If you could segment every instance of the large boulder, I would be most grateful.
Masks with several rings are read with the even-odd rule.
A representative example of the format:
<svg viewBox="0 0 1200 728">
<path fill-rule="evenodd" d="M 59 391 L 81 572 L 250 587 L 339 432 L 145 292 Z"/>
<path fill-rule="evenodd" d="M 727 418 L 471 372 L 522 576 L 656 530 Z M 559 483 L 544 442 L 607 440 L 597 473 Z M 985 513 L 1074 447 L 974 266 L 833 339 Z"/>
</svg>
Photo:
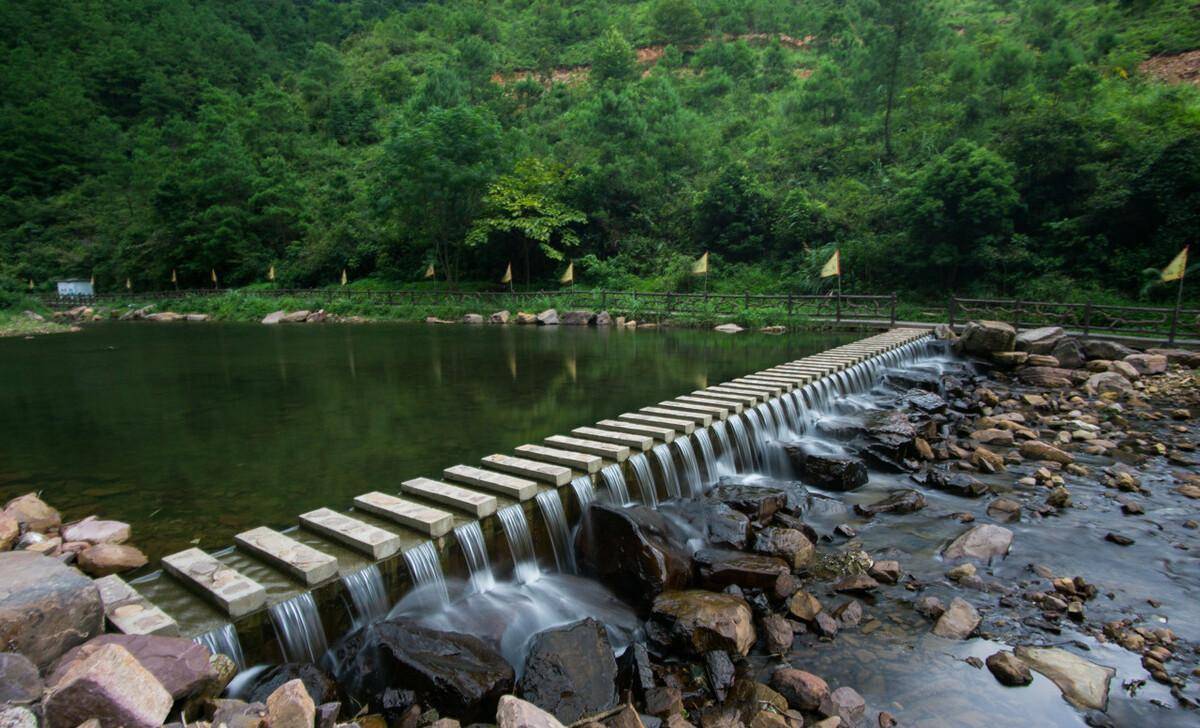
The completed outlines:
<svg viewBox="0 0 1200 728">
<path fill-rule="evenodd" d="M 698 572 L 700 584 L 706 588 L 718 590 L 734 584 L 744 588 L 765 589 L 772 588 L 779 576 L 790 573 L 791 569 L 788 563 L 779 558 L 723 549 L 700 549 L 693 556 Z"/>
<path fill-rule="evenodd" d="M 1091 375 L 1086 382 L 1085 388 L 1089 395 L 1094 396 L 1112 393 L 1123 396 L 1134 391 L 1133 385 L 1127 377 L 1116 371 L 1106 371 Z"/>
<path fill-rule="evenodd" d="M 102 726 L 122 726 L 126 728 L 153 728 L 162 725 L 173 703 L 170 693 L 124 648 L 113 643 L 104 646 L 73 666 L 50 687 L 43 701 L 46 728 L 74 728 L 85 721 L 96 718 Z"/>
<path fill-rule="evenodd" d="M 1059 367 L 1037 366 L 1026 366 L 1018 371 L 1017 376 L 1021 382 L 1035 387 L 1046 388 L 1064 388 L 1072 386 L 1080 376 L 1079 381 L 1085 381 L 1087 373 Z"/>
<path fill-rule="evenodd" d="M 86 548 L 78 553 L 77 560 L 80 569 L 94 577 L 101 577 L 139 568 L 147 564 L 147 558 L 138 548 L 125 544 L 102 543 Z"/>
<path fill-rule="evenodd" d="M 108 645 L 119 645 L 135 658 L 171 695 L 174 700 L 198 694 L 217 681 L 218 676 L 210 661 L 209 649 L 187 639 L 172 637 L 148 635 L 102 634 L 84 644 L 72 649 L 62 656 L 51 672 L 47 682 L 55 684 L 77 665 Z"/>
<path fill-rule="evenodd" d="M 594 322 L 597 327 L 609 327 L 613 325 L 614 321 L 612 315 L 607 311 L 602 311 L 597 314 Z"/>
<path fill-rule="evenodd" d="M 664 592 L 654 600 L 646 627 L 648 637 L 663 648 L 677 651 L 696 657 L 713 650 L 721 650 L 742 655 L 748 654 L 756 639 L 752 612 L 744 600 L 734 595 L 698 590 Z"/>
<path fill-rule="evenodd" d="M 560 323 L 563 325 L 586 326 L 591 324 L 595 321 L 596 315 L 594 312 L 585 310 L 571 310 L 563 313 L 560 318 Z"/>
<path fill-rule="evenodd" d="M 744 328 L 734 323 L 724 323 L 714 327 L 714 331 L 729 334 L 735 334 L 744 331 Z"/>
<path fill-rule="evenodd" d="M 1117 343 L 1109 341 L 1091 339 L 1083 342 L 1082 347 L 1088 359 L 1111 360 L 1120 360 L 1129 355 L 1137 353 L 1132 349 Z"/>
<path fill-rule="evenodd" d="M 1141 375 L 1146 376 L 1161 374 L 1167 371 L 1168 360 L 1166 356 L 1162 355 L 1148 354 L 1133 354 L 1125 357 L 1123 360 L 1133 366 Z"/>
<path fill-rule="evenodd" d="M 723 482 L 712 489 L 708 494 L 711 499 L 718 501 L 760 523 L 768 521 L 779 510 L 788 505 L 788 493 L 781 488 Z"/>
<path fill-rule="evenodd" d="M 515 677 L 513 669 L 497 651 L 475 636 L 434 630 L 407 619 L 389 619 L 374 623 L 356 633 L 339 647 L 339 653 L 345 659 L 339 678 L 353 698 L 368 704 L 374 709 L 382 709 L 396 692 L 395 685 L 414 691 L 420 703 L 467 723 L 490 719 L 494 715 L 499 697 L 513 691 Z"/>
<path fill-rule="evenodd" d="M 1008 552 L 1013 539 L 1013 533 L 1009 529 L 992 524 L 981 524 L 971 528 L 956 538 L 943 552 L 943 556 L 948 560 L 972 558 L 986 561 L 996 557 L 1004 557 Z"/>
<path fill-rule="evenodd" d="M 538 323 L 537 315 L 529 312 L 517 311 L 515 322 L 519 325 L 532 325 Z"/>
<path fill-rule="evenodd" d="M 511 316 L 510 312 L 507 310 L 500 310 L 489 315 L 488 321 L 492 324 L 507 324 Z"/>
<path fill-rule="evenodd" d="M 982 355 L 1013 350 L 1016 338 L 1016 331 L 1012 326 L 1003 322 L 982 320 L 984 321 L 972 321 L 967 324 L 955 345 L 964 353 Z"/>
<path fill-rule="evenodd" d="M 82 520 L 68 525 L 62 529 L 61 534 L 65 542 L 85 542 L 93 544 L 107 543 L 112 544 L 120 544 L 128 540 L 131 532 L 129 524 L 113 520 L 100 520 L 92 515 Z"/>
<path fill-rule="evenodd" d="M 572 624 L 543 631 L 533 637 L 526 660 L 524 671 L 516 690 L 520 697 L 551 713 L 561 722 L 572 723 L 583 717 L 615 707 L 618 703 L 617 684 L 617 667 L 604 625 L 594 619 L 588 618 Z"/>
<path fill-rule="evenodd" d="M 1070 337 L 1065 337 L 1058 341 L 1050 353 L 1059 363 L 1060 367 L 1068 369 L 1077 369 L 1082 367 L 1086 364 L 1087 356 L 1077 339 Z"/>
<path fill-rule="evenodd" d="M 20 535 L 20 527 L 16 519 L 4 511 L 0 510 L 0 551 L 6 551 L 14 547 Z"/>
<path fill-rule="evenodd" d="M 69 649 L 86 641 L 102 631 L 104 615 L 99 591 L 92 581 L 75 569 L 67 566 L 57 559 L 25 551 L 0 553 L 0 650 L 20 652 L 43 670 Z"/>
<path fill-rule="evenodd" d="M 62 521 L 61 516 L 58 511 L 48 505 L 34 494 L 30 493 L 18 497 L 10 501 L 5 507 L 4 512 L 17 522 L 22 531 L 28 530 L 42 532 L 59 527 Z"/>
<path fill-rule="evenodd" d="M 783 447 L 799 477 L 806 483 L 826 490 L 847 491 L 854 490 L 868 482 L 868 470 L 862 459 L 849 455 L 841 455 L 810 452 L 803 444 L 785 444 Z"/>
<path fill-rule="evenodd" d="M 43 684 L 37 667 L 24 656 L 18 653 L 0 652 L 0 704 L 29 704 L 42 698 Z"/>
<path fill-rule="evenodd" d="M 484 323 L 483 315 L 476 313 L 468 313 L 463 315 L 462 320 L 461 318 L 462 323 L 476 325 Z"/>
<path fill-rule="evenodd" d="M 872 515 L 883 513 L 907 514 L 922 510 L 926 505 L 926 499 L 920 492 L 914 489 L 899 489 L 890 491 L 886 497 L 876 502 L 864 505 L 855 505 L 855 511 L 863 515 Z"/>
<path fill-rule="evenodd" d="M 773 527 L 766 527 L 759 530 L 756 534 L 753 547 L 755 552 L 780 558 L 793 570 L 799 569 L 808 563 L 813 557 L 815 553 L 814 543 L 801 531 L 793 528 Z"/>
<path fill-rule="evenodd" d="M 663 591 L 683 588 L 689 581 L 692 569 L 689 555 L 681 546 L 670 539 L 668 525 L 662 514 L 645 506 L 637 505 L 628 508 L 594 502 L 589 507 L 576 537 L 576 546 L 580 565 L 585 572 L 594 575 L 616 591 L 636 602 L 647 604 Z"/>
<path fill-rule="evenodd" d="M 1150 348 L 1145 351 L 1146 354 L 1165 356 L 1170 364 L 1177 364 L 1191 368 L 1195 368 L 1200 367 L 1200 352 L 1181 349 L 1161 348 Z M 1129 351 L 1130 354 L 1135 352 Z"/>
<path fill-rule="evenodd" d="M 770 679 L 770 687 L 785 698 L 789 706 L 797 710 L 816 711 L 831 692 L 825 680 L 816 675 L 803 670 L 790 667 L 781 667 L 774 672 Z"/>
<path fill-rule="evenodd" d="M 310 314 L 310 310 L 298 310 L 284 314 L 280 319 L 278 323 L 304 323 Z"/>
<path fill-rule="evenodd" d="M 1096 664 L 1063 649 L 1025 646 L 1017 646 L 1013 653 L 1034 670 L 1044 675 L 1057 685 L 1068 702 L 1081 709 L 1104 710 L 1108 701 L 1109 684 L 1116 671 L 1112 668 Z"/>
<path fill-rule="evenodd" d="M 536 323 L 539 325 L 559 325 L 559 317 L 557 311 L 552 308 L 540 312 L 536 317 Z"/>
<path fill-rule="evenodd" d="M 1050 354 L 1056 345 L 1065 335 L 1064 328 L 1056 326 L 1050 326 L 1024 330 L 1015 336 L 1015 346 L 1017 350 L 1034 354 Z"/>
<path fill-rule="evenodd" d="M 980 624 L 981 619 L 977 611 L 971 604 L 960 598 L 955 597 L 947 609 L 939 617 L 932 630 L 934 634 L 949 639 L 963 640 L 970 636 Z"/>
<path fill-rule="evenodd" d="M 528 702 L 507 694 L 500 699 L 496 717 L 497 728 L 563 728 L 562 723 L 549 713 Z"/>
</svg>

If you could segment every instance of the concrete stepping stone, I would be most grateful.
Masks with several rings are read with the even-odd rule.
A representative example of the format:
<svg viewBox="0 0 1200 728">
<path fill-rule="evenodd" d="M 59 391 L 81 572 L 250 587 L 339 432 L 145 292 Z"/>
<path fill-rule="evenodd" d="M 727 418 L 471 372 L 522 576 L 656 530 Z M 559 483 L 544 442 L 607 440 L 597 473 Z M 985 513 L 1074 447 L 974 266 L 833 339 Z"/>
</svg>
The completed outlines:
<svg viewBox="0 0 1200 728">
<path fill-rule="evenodd" d="M 463 483 L 488 490 L 515 500 L 524 501 L 534 497 L 539 489 L 538 483 L 528 480 L 465 465 L 456 465 L 443 470 L 443 475 L 445 479 Z"/>
<path fill-rule="evenodd" d="M 671 419 L 691 420 L 694 424 L 704 427 L 710 425 L 712 421 L 712 414 L 661 406 L 650 406 L 639 409 L 637 412 L 658 417 L 665 417 Z"/>
<path fill-rule="evenodd" d="M 754 380 L 747 378 L 740 378 L 728 382 L 726 386 L 731 386 L 758 391 L 766 392 L 773 396 L 777 396 L 791 390 L 791 383 L 784 384 L 779 382 L 770 381 Z"/>
<path fill-rule="evenodd" d="M 564 450 L 571 450 L 597 456 L 618 462 L 622 462 L 629 458 L 630 448 L 626 445 L 559 435 L 554 435 L 544 439 L 543 442 L 548 446 Z"/>
<path fill-rule="evenodd" d="M 487 466 L 512 474 L 529 478 L 548 483 L 557 487 L 568 484 L 572 478 L 571 468 L 524 458 L 515 457 L 502 454 L 495 454 L 483 457 L 481 461 Z"/>
<path fill-rule="evenodd" d="M 107 619 L 115 629 L 125 634 L 136 635 L 152 635 L 179 636 L 179 628 L 176 621 L 159 608 L 153 605 L 119 576 L 114 574 L 95 580 Z"/>
<path fill-rule="evenodd" d="M 710 397 L 730 401 L 738 402 L 748 407 L 759 403 L 759 397 L 742 392 L 737 392 L 717 387 L 712 387 L 695 393 Z"/>
<path fill-rule="evenodd" d="M 684 434 L 690 434 L 695 430 L 695 425 L 692 421 L 675 418 L 671 418 L 634 412 L 620 414 L 618 419 L 638 424 L 669 428 Z"/>
<path fill-rule="evenodd" d="M 235 618 L 243 616 L 262 607 L 266 600 L 266 592 L 263 586 L 222 563 L 198 548 L 190 548 L 162 558 L 162 563 L 166 571 L 182 581 L 222 609 L 231 617 Z"/>
<path fill-rule="evenodd" d="M 720 407 L 727 410 L 730 414 L 738 414 L 743 411 L 744 405 L 740 398 L 737 400 L 732 400 L 725 398 L 706 395 L 702 389 L 691 394 L 677 397 L 675 401 L 684 402 Z"/>
<path fill-rule="evenodd" d="M 458 486 L 426 478 L 420 477 L 402 482 L 401 488 L 403 492 L 437 502 L 466 512 L 478 519 L 494 514 L 498 506 L 496 497 Z"/>
<path fill-rule="evenodd" d="M 606 419 L 598 422 L 598 426 L 607 429 L 639 435 L 649 436 L 667 443 L 672 442 L 675 436 L 675 430 L 671 428 L 636 423 L 627 421 Z"/>
<path fill-rule="evenodd" d="M 527 444 L 514 448 L 517 454 L 531 459 L 563 466 L 591 474 L 599 471 L 603 463 L 601 458 L 595 455 L 552 448 L 539 445 Z"/>
<path fill-rule="evenodd" d="M 302 526 L 332 540 L 339 542 L 378 561 L 394 554 L 400 549 L 401 541 L 398 535 L 328 508 L 321 508 L 300 515 L 299 519 Z"/>
<path fill-rule="evenodd" d="M 632 450 L 646 451 L 652 448 L 654 437 L 591 427 L 580 427 L 572 430 L 570 434 L 583 438 L 591 440 L 626 446 Z"/>
<path fill-rule="evenodd" d="M 753 374 L 732 381 L 735 383 L 741 383 L 756 386 L 761 386 L 774 388 L 779 393 L 784 393 L 789 392 L 796 388 L 796 383 L 792 380 L 780 377 L 776 377 L 767 375 Z"/>
<path fill-rule="evenodd" d="M 363 510 L 401 524 L 434 538 L 442 536 L 449 532 L 453 525 L 453 517 L 450 513 L 415 502 L 376 491 L 355 497 L 354 502 L 355 506 Z"/>
<path fill-rule="evenodd" d="M 722 420 L 727 419 L 730 413 L 729 406 L 721 406 L 713 404 L 701 404 L 694 402 L 679 400 L 667 400 L 669 401 L 660 402 L 657 406 L 669 409 L 680 410 L 691 412 L 700 412 L 710 415 L 713 419 Z"/>
<path fill-rule="evenodd" d="M 234 540 L 239 547 L 276 566 L 309 586 L 313 586 L 338 576 L 338 561 L 336 557 L 322 552 L 274 530 L 266 527 L 259 527 L 235 535 Z"/>
</svg>

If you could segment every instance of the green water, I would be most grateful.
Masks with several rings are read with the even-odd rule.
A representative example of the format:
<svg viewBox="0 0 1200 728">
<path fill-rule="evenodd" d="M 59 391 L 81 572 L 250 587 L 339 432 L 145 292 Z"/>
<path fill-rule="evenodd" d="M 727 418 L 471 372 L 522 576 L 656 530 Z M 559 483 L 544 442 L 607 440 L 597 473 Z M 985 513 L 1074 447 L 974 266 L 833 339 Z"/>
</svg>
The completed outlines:
<svg viewBox="0 0 1200 728">
<path fill-rule="evenodd" d="M 841 343 L 852 336 L 721 334 L 704 331 L 622 331 L 570 328 L 431 326 L 417 324 L 265 326 L 253 324 L 144 324 L 99 324 L 77 334 L 0 341 L 0 498 L 35 490 L 72 519 L 95 513 L 134 524 L 134 541 L 154 558 L 194 544 L 210 549 L 228 545 L 234 533 L 259 525 L 290 526 L 299 513 L 321 506 L 346 509 L 354 496 L 370 490 L 397 492 L 402 480 L 422 475 L 437 477 L 442 468 L 523 444 Z"/>
</svg>

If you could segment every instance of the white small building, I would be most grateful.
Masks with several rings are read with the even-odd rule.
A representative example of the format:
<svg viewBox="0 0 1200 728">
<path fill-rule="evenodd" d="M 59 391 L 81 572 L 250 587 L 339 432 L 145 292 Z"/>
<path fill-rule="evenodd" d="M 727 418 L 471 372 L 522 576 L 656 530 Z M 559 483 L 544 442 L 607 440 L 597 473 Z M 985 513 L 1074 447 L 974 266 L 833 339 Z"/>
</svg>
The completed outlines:
<svg viewBox="0 0 1200 728">
<path fill-rule="evenodd" d="M 94 294 L 93 285 L 89 280 L 75 279 L 57 281 L 57 291 L 59 296 L 66 297 L 92 297 Z"/>
</svg>

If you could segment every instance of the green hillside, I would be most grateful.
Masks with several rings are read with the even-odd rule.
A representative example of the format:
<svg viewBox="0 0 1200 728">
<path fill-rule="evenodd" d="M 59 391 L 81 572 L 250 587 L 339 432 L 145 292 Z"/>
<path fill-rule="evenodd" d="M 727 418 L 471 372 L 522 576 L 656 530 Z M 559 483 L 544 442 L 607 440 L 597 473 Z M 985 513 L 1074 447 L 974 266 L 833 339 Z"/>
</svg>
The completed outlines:
<svg viewBox="0 0 1200 728">
<path fill-rule="evenodd" d="M 419 280 L 427 265 L 461 286 L 497 280 L 511 259 L 518 283 L 551 281 L 573 259 L 579 285 L 679 289 L 694 286 L 689 261 L 711 250 L 711 290 L 813 290 L 818 268 L 836 245 L 842 251 L 846 290 L 940 295 L 946 291 L 1065 298 L 1093 295 L 1171 299 L 1171 286 L 1147 286 L 1146 267 L 1163 267 L 1200 227 L 1200 88 L 1162 83 L 1138 70 L 1150 57 L 1200 48 L 1200 11 L 1192 1 L 908 0 L 658 0 L 646 2 L 291 0 L 116 0 L 57 3 L 10 0 L 0 7 L 0 281 L 11 291 L 69 276 L 96 276 L 99 287 L 167 288 L 174 268 L 182 286 L 208 286 L 211 269 L 229 286 L 262 282 L 273 264 L 280 285 L 325 285 L 347 275 L 399 283 Z"/>
</svg>

